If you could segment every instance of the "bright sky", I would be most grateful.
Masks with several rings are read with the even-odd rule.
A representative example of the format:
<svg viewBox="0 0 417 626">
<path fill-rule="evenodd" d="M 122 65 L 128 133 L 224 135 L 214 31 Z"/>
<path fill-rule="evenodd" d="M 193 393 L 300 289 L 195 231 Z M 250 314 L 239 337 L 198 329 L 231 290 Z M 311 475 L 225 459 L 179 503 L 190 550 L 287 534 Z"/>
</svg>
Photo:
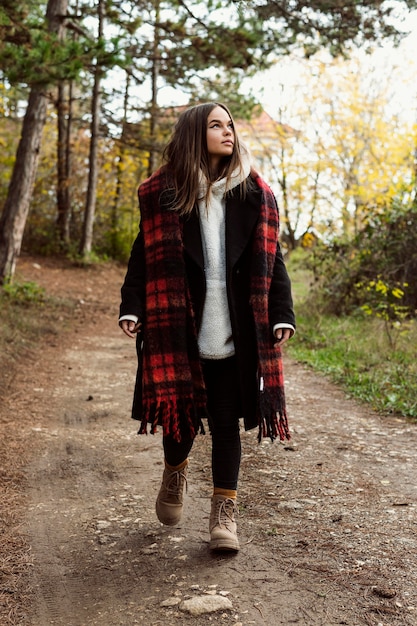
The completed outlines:
<svg viewBox="0 0 417 626">
<path fill-rule="evenodd" d="M 403 28 L 411 32 L 401 43 L 397 49 L 390 43 L 385 44 L 369 56 L 359 50 L 357 54 L 365 67 L 372 68 L 376 74 L 381 73 L 381 77 L 389 75 L 390 89 L 394 95 L 392 104 L 393 108 L 404 113 L 406 111 L 413 120 L 417 121 L 417 11 L 413 11 L 407 18 Z M 297 88 L 306 78 L 300 74 L 302 69 L 308 69 L 308 61 L 286 57 L 279 61 L 274 67 L 250 80 L 246 81 L 247 89 L 252 88 L 260 99 L 264 107 L 274 118 L 281 102 L 287 109 L 290 103 L 282 100 L 286 97 L 293 98 Z"/>
</svg>

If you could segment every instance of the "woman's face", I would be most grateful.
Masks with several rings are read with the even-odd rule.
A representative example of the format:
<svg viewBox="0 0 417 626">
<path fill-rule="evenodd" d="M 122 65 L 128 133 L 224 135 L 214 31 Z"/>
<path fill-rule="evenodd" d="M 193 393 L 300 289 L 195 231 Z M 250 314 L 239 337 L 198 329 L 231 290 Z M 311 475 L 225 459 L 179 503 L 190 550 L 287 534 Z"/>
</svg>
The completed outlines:
<svg viewBox="0 0 417 626">
<path fill-rule="evenodd" d="M 234 132 L 233 123 L 227 112 L 221 106 L 216 106 L 210 113 L 207 119 L 207 147 L 210 160 L 210 166 L 212 169 L 218 166 L 222 158 L 233 155 L 235 137 Z"/>
</svg>

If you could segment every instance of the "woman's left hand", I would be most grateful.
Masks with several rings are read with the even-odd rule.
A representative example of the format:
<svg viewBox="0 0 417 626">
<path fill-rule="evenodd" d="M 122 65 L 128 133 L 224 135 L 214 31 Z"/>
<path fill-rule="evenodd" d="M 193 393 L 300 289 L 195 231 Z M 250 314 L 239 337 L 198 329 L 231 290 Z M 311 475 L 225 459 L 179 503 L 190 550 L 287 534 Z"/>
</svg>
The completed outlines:
<svg viewBox="0 0 417 626">
<path fill-rule="evenodd" d="M 274 347 L 280 347 L 286 343 L 290 338 L 293 334 L 291 329 L 287 328 L 278 328 L 275 332 L 275 337 L 277 340 L 275 344 L 274 343 Z"/>
</svg>

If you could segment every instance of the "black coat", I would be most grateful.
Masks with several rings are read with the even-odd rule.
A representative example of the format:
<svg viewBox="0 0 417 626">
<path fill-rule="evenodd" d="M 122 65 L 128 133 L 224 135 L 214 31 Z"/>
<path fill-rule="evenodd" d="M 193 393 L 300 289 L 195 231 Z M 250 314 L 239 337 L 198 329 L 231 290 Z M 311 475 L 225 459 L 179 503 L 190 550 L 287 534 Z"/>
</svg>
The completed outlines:
<svg viewBox="0 0 417 626">
<path fill-rule="evenodd" d="M 258 395 L 257 360 L 254 322 L 249 302 L 249 294 L 252 248 L 252 239 L 259 214 L 261 192 L 256 189 L 249 189 L 244 200 L 239 197 L 239 190 L 237 189 L 226 199 L 226 277 L 229 308 L 240 381 L 241 399 L 245 429 L 250 429 L 258 426 L 256 406 Z M 197 211 L 193 211 L 190 217 L 184 218 L 183 235 L 185 267 L 198 328 L 201 322 L 206 290 L 203 252 L 199 220 Z M 143 318 L 146 272 L 144 264 L 143 239 L 140 232 L 133 246 L 126 276 L 122 289 L 122 301 L 120 309 L 120 316 L 130 314 Z M 281 252 L 278 247 L 269 297 L 269 311 L 272 335 L 273 326 L 278 323 L 288 323 L 295 327 L 295 321 L 290 282 Z M 140 413 L 141 372 L 139 368 L 135 392 L 133 417 L 135 417 L 135 405 Z M 140 349 L 138 352 L 140 365 Z"/>
</svg>

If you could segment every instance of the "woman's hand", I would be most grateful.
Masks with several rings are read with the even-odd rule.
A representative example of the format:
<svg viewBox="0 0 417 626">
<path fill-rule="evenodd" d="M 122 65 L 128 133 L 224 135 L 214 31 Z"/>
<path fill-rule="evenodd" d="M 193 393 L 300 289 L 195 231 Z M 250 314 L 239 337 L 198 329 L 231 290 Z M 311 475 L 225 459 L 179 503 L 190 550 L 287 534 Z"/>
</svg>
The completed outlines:
<svg viewBox="0 0 417 626">
<path fill-rule="evenodd" d="M 119 324 L 121 328 L 126 335 L 131 338 L 135 338 L 138 333 L 141 332 L 142 323 L 140 322 L 135 323 L 131 320 L 122 320 Z"/>
<path fill-rule="evenodd" d="M 275 344 L 274 343 L 274 347 L 280 347 L 289 340 L 293 333 L 292 329 L 286 328 L 277 328 L 275 332 L 275 337 L 277 340 Z"/>
</svg>

